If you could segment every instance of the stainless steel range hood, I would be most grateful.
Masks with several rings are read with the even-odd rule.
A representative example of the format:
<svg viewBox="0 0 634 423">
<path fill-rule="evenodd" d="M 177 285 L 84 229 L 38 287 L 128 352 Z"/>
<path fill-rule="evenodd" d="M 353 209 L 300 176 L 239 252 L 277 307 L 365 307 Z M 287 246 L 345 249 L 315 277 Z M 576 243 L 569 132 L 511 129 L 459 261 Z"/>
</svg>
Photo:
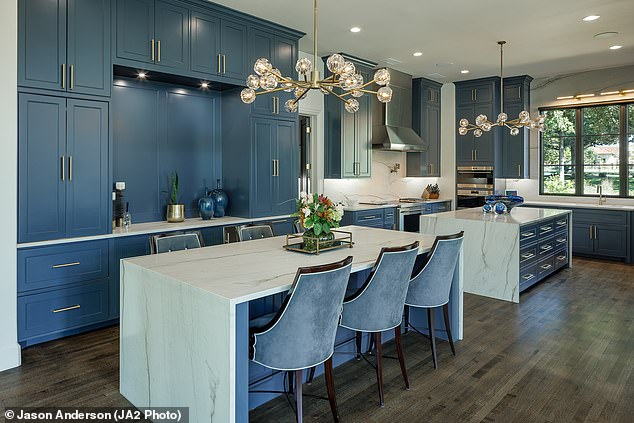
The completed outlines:
<svg viewBox="0 0 634 423">
<path fill-rule="evenodd" d="M 379 102 L 373 95 L 372 106 L 372 142 L 373 148 L 394 151 L 426 151 L 428 146 L 427 142 L 420 138 L 412 128 L 412 76 L 389 68 L 391 79 L 390 86 L 393 91 L 392 101 L 386 104 Z"/>
</svg>

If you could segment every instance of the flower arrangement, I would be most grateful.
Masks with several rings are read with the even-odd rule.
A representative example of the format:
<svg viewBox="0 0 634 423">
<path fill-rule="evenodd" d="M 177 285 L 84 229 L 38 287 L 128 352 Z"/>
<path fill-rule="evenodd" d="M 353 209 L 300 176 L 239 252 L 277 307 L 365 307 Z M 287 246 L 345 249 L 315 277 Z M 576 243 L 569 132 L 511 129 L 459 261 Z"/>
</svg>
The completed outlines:
<svg viewBox="0 0 634 423">
<path fill-rule="evenodd" d="M 339 203 L 335 203 L 324 195 L 312 194 L 301 192 L 297 204 L 297 212 L 292 215 L 299 218 L 300 224 L 306 229 L 306 233 L 310 236 L 318 237 L 323 234 L 330 235 L 331 229 L 339 227 L 344 213 L 343 205 Z"/>
</svg>

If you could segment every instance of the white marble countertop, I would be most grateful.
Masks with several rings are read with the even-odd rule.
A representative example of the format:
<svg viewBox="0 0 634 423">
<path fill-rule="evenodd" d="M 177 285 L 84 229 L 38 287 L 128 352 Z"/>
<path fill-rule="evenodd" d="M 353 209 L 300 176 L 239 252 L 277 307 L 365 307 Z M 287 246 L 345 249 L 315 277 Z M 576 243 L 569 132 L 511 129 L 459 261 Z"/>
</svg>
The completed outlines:
<svg viewBox="0 0 634 423">
<path fill-rule="evenodd" d="M 537 222 L 572 212 L 570 210 L 526 207 L 514 207 L 509 214 L 502 214 L 500 215 L 493 213 L 484 214 L 481 207 L 471 208 L 445 212 L 432 215 L 439 219 L 451 219 L 468 220 L 508 224 L 523 225 Z"/>
<path fill-rule="evenodd" d="M 45 246 L 76 242 L 90 241 L 139 235 L 160 233 L 174 231 L 201 229 L 203 228 L 246 224 L 252 222 L 272 221 L 289 218 L 289 215 L 276 216 L 259 218 L 246 218 L 226 216 L 221 218 L 213 218 L 209 220 L 203 220 L 200 218 L 191 218 L 179 223 L 169 223 L 165 221 L 132 224 L 127 231 L 123 227 L 114 229 L 112 233 L 93 236 L 69 238 L 51 240 L 27 243 L 17 244 L 17 248 L 24 248 Z"/>
<path fill-rule="evenodd" d="M 414 205 L 418 203 L 399 203 L 397 199 L 395 200 L 386 200 L 389 202 L 386 204 L 365 204 L 359 203 L 353 206 L 344 206 L 344 211 L 348 211 L 353 212 L 357 211 L 372 210 L 378 209 L 400 207 L 404 208 Z M 454 200 L 448 199 L 444 199 L 430 199 L 424 200 L 424 203 L 432 203 L 451 202 Z"/>
<path fill-rule="evenodd" d="M 593 209 L 614 210 L 630 211 L 634 211 L 634 205 L 620 204 L 605 204 L 599 205 L 597 201 L 597 203 L 577 203 L 573 202 L 553 201 L 527 201 L 523 204 L 528 205 L 535 205 L 547 207 L 548 206 L 560 207 L 583 208 Z"/>
<path fill-rule="evenodd" d="M 289 290 L 294 278 L 298 267 L 311 266 L 339 261 L 350 255 L 354 256 L 352 268 L 353 272 L 372 267 L 382 247 L 401 246 L 420 240 L 420 251 L 425 252 L 431 249 L 436 236 L 356 226 L 347 226 L 340 229 L 351 231 L 353 235 L 354 247 L 333 250 L 317 255 L 303 254 L 282 249 L 286 237 L 277 237 L 168 253 L 133 258 L 123 260 L 123 267 L 135 265 L 227 299 L 235 304 Z"/>
</svg>

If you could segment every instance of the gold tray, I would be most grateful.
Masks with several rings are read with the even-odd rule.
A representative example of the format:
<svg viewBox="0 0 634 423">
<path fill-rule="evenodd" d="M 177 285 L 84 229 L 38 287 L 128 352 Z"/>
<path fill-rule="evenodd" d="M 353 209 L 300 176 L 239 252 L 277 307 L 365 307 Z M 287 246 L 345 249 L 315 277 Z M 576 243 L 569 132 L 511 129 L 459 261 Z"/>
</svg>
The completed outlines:
<svg viewBox="0 0 634 423">
<path fill-rule="evenodd" d="M 303 234 L 287 234 L 286 239 L 286 244 L 282 247 L 287 250 L 308 254 L 319 254 L 322 252 L 342 248 L 352 248 L 354 244 L 352 240 L 352 234 L 351 232 L 336 230 L 330 230 L 335 236 L 334 240 L 326 240 L 322 241 L 316 237 L 307 239 L 313 240 L 316 242 L 317 248 L 313 250 L 305 248 Z M 290 243 L 295 240 L 299 240 L 302 242 Z"/>
</svg>

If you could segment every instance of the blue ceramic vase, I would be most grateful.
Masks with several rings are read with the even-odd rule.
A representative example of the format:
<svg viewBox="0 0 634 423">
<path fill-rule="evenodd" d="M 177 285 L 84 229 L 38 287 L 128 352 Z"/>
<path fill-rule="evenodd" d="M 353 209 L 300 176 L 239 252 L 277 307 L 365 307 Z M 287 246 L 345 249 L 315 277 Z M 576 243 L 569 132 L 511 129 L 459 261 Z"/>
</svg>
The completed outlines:
<svg viewBox="0 0 634 423">
<path fill-rule="evenodd" d="M 203 220 L 210 220 L 214 216 L 215 208 L 215 200 L 205 188 L 206 195 L 200 198 L 198 204 L 200 215 Z"/>
<path fill-rule="evenodd" d="M 221 189 L 220 184 L 220 178 L 217 181 L 217 188 L 209 192 L 208 195 L 213 199 L 214 203 L 214 210 L 213 217 L 224 217 L 227 208 L 229 200 L 227 194 Z"/>
</svg>

